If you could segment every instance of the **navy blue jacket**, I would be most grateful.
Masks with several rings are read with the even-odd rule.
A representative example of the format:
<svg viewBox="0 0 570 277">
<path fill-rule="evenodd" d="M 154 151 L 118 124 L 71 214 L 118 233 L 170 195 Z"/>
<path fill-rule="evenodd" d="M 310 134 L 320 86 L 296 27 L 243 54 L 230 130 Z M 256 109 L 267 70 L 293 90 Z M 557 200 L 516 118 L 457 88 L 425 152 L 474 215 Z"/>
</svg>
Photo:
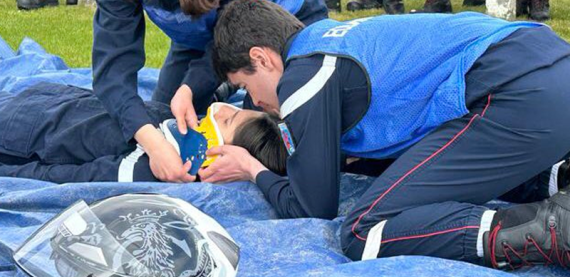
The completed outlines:
<svg viewBox="0 0 570 277">
<path fill-rule="evenodd" d="M 341 166 L 343 162 L 340 147 L 341 134 L 356 123 L 368 108 L 368 79 L 363 70 L 354 62 L 346 58 L 339 58 L 336 62 L 336 70 L 314 97 L 290 114 L 284 120 L 292 134 L 296 148 L 295 153 L 288 158 L 287 165 L 288 177 L 281 177 L 269 171 L 262 171 L 256 178 L 256 183 L 281 217 L 309 217 L 332 218 L 337 216 Z M 569 55 L 567 44 L 546 27 L 519 30 L 500 42 L 491 46 L 484 55 L 479 58 L 467 75 L 466 103 L 471 103 L 491 93 L 493 89 L 532 71 L 551 64 L 561 58 Z M 278 86 L 278 97 L 281 104 L 313 78 L 322 66 L 324 55 L 317 55 L 291 60 L 285 66 L 285 70 Z M 486 84 L 470 82 L 470 76 L 474 76 L 478 80 L 489 80 Z M 288 50 L 287 46 L 283 55 L 284 62 Z M 290 37 L 289 44 L 294 39 Z"/>
<path fill-rule="evenodd" d="M 93 91 L 103 103 L 109 114 L 119 122 L 125 141 L 132 139 L 135 133 L 143 126 L 151 122 L 145 110 L 142 99 L 138 96 L 136 91 L 137 73 L 145 64 L 144 40 L 145 28 L 145 21 L 142 0 L 97 0 L 98 8 L 95 14 L 93 26 L 94 41 L 92 54 L 93 66 Z M 211 67 L 209 51 L 207 50 L 205 55 L 190 62 L 190 67 L 183 82 L 192 88 L 196 98 L 205 99 L 195 95 L 202 93 L 212 93 L 211 91 L 201 92 L 202 84 L 218 83 Z M 322 0 L 306 0 L 300 11 L 295 15 L 306 25 L 327 17 L 327 10 Z M 222 0 L 220 4 L 221 8 L 232 0 Z"/>
</svg>

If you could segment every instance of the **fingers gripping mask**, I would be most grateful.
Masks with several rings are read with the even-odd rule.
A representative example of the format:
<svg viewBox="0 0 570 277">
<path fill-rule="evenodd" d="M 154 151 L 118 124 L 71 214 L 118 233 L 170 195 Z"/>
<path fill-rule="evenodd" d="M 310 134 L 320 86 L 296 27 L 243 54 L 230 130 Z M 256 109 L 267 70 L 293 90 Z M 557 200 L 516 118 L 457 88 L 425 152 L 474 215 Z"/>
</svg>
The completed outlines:
<svg viewBox="0 0 570 277">
<path fill-rule="evenodd" d="M 160 128 L 164 133 L 166 138 L 176 149 L 184 162 L 188 161 L 192 161 L 192 166 L 189 172 L 192 175 L 196 175 L 199 169 L 206 167 L 213 163 L 217 156 L 206 156 L 206 151 L 214 147 L 224 145 L 224 140 L 220 129 L 214 117 L 223 105 L 235 109 L 240 109 L 231 105 L 224 103 L 213 103 L 208 109 L 206 117 L 204 117 L 199 125 L 195 130 L 189 129 L 186 135 L 181 134 L 178 130 L 176 120 L 170 119 L 162 123 Z"/>
</svg>

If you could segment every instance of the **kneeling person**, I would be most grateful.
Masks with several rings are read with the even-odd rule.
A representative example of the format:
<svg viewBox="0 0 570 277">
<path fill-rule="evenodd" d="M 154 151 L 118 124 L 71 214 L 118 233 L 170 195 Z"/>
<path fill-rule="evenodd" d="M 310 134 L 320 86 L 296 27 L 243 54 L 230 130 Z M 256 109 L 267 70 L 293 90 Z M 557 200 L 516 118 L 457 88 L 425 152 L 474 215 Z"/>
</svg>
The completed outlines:
<svg viewBox="0 0 570 277">
<path fill-rule="evenodd" d="M 532 264 L 568 264 L 570 233 L 570 197 L 564 192 L 556 193 L 565 183 L 558 172 L 570 151 L 570 130 L 566 121 L 570 116 L 570 46 L 544 25 L 526 22 L 508 22 L 476 13 L 462 13 L 454 15 L 428 14 L 371 17 L 344 22 L 323 20 L 307 27 L 275 5 L 266 1 L 235 0 L 221 15 L 215 30 L 214 62 L 220 76 L 248 90 L 255 103 L 268 111 L 278 111 L 286 124 L 281 126 L 288 146 L 287 177 L 281 177 L 264 168 L 252 157 L 240 157 L 238 164 L 222 164 L 217 161 L 200 173 L 204 181 L 222 181 L 225 173 L 241 168 L 250 180 L 254 180 L 282 217 L 310 217 L 333 218 L 337 215 L 342 154 L 359 158 L 378 159 L 392 158 L 396 161 L 382 173 L 358 201 L 343 223 L 341 234 L 342 249 L 353 260 L 402 255 L 426 255 L 486 264 L 493 267 L 508 268 Z M 500 211 L 491 210 L 481 205 L 509 192 L 512 201 L 528 203 Z M 221 154 L 232 157 L 238 153 L 235 147 L 227 147 Z"/>
</svg>

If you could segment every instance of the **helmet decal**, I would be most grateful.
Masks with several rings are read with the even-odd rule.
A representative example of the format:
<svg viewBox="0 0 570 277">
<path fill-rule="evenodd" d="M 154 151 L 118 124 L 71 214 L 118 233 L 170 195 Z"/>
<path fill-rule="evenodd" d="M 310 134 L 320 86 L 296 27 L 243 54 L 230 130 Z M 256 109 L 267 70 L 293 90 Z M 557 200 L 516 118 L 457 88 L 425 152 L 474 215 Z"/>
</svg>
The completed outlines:
<svg viewBox="0 0 570 277">
<path fill-rule="evenodd" d="M 58 215 L 37 231 L 14 253 L 14 258 L 20 268 L 33 277 L 135 276 L 140 277 L 207 277 L 211 276 L 232 277 L 236 276 L 239 259 L 239 248 L 226 230 L 213 219 L 189 203 L 182 200 L 162 195 L 148 194 L 126 194 L 105 199 L 88 206 L 84 201 L 79 201 Z"/>
<path fill-rule="evenodd" d="M 160 223 L 160 219 L 168 213 L 168 211 L 160 211 L 156 213 L 146 209 L 140 214 L 120 216 L 121 220 L 128 221 L 131 227 L 126 230 L 117 238 L 119 242 L 125 241 L 129 244 L 136 243 L 140 245 L 140 249 L 133 251 L 133 256 L 142 263 L 132 263 L 132 261 L 126 266 L 129 273 L 135 276 L 153 276 L 155 271 L 161 274 L 157 276 L 174 277 L 174 263 L 170 258 L 174 253 L 168 243 L 168 238 L 166 234 L 166 228 Z M 128 249 L 129 245 L 122 245 Z"/>
</svg>

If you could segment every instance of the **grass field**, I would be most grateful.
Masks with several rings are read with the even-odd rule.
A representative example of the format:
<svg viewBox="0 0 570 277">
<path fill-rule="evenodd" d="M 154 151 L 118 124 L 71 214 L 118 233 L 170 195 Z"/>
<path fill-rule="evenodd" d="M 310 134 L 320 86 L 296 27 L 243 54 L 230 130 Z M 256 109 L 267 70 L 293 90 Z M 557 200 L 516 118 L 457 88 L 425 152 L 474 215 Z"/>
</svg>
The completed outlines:
<svg viewBox="0 0 570 277">
<path fill-rule="evenodd" d="M 70 67 L 89 67 L 91 63 L 92 29 L 92 17 L 95 9 L 91 6 L 80 5 L 76 6 L 67 6 L 63 5 L 31 11 L 18 11 L 16 7 L 16 0 L 0 0 L 0 36 L 16 49 L 22 39 L 26 36 L 33 38 L 46 48 L 48 52 L 61 56 Z M 160 67 L 169 48 L 169 40 L 157 27 L 147 20 L 147 29 L 145 46 L 147 55 L 146 66 L 151 67 Z M 552 20 L 546 22 L 560 35 L 570 42 L 570 0 L 550 0 Z M 345 20 L 360 17 L 364 17 L 383 13 L 383 10 L 369 10 L 358 12 L 331 13 L 331 17 L 341 20 Z M 485 12 L 484 6 L 478 7 L 461 7 L 462 0 L 452 0 L 454 12 L 469 10 Z M 405 0 L 406 10 L 422 8 L 423 0 Z"/>
</svg>

